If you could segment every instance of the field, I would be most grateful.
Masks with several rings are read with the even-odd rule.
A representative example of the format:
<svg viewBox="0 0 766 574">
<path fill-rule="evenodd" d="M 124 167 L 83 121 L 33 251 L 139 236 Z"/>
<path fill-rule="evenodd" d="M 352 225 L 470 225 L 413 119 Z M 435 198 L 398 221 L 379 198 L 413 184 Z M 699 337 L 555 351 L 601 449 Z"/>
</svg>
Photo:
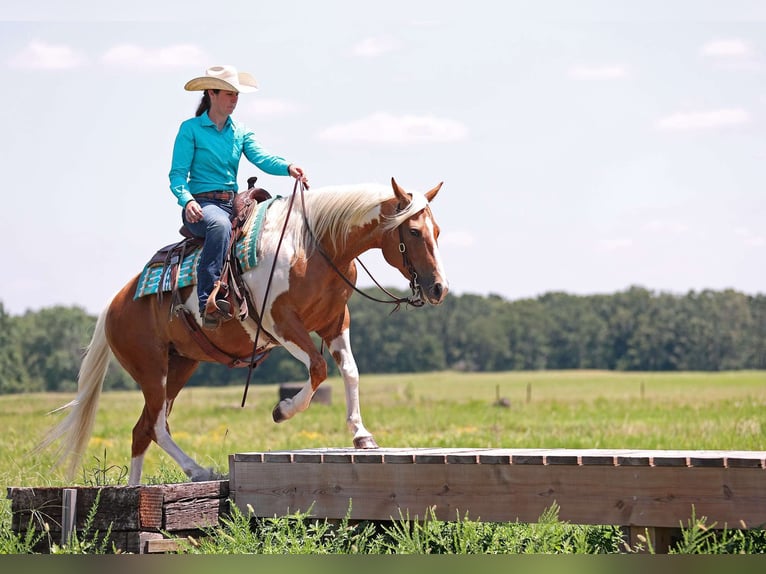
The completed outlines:
<svg viewBox="0 0 766 574">
<path fill-rule="evenodd" d="M 363 377 L 360 391 L 364 422 L 381 446 L 395 447 L 617 448 L 668 449 L 766 450 L 766 372 L 688 373 L 620 373 L 593 371 L 472 374 L 446 372 L 405 375 L 372 375 Z M 227 473 L 229 453 L 246 451 L 351 446 L 351 437 L 345 427 L 345 404 L 341 379 L 330 379 L 332 405 L 313 404 L 307 411 L 279 425 L 271 422 L 271 411 L 279 395 L 276 384 L 250 387 L 246 406 L 241 409 L 242 387 L 184 389 L 177 399 L 169 421 L 176 442 L 201 463 Z M 0 422 L 4 431 L 0 447 L 0 483 L 9 486 L 56 486 L 70 483 L 59 471 L 51 471 L 52 452 L 31 453 L 36 443 L 59 416 L 45 414 L 71 399 L 71 395 L 35 394 L 0 397 Z M 87 482 L 96 468 L 129 465 L 130 434 L 144 403 L 138 391 L 106 393 L 102 396 L 94 432 L 78 483 Z M 145 458 L 145 482 L 183 481 L 173 462 L 154 444 Z M 506 407 L 495 405 L 498 397 L 510 404 Z"/>
<path fill-rule="evenodd" d="M 482 374 L 440 373 L 400 375 L 372 375 L 363 377 L 360 392 L 364 422 L 382 447 L 612 448 L 661 449 L 766 450 L 766 372 L 686 373 L 619 373 L 596 371 L 486 373 Z M 277 426 L 271 420 L 271 411 L 278 398 L 278 385 L 251 385 L 246 406 L 241 409 L 242 387 L 185 389 L 177 399 L 170 420 L 173 435 L 182 448 L 204 465 L 227 474 L 229 453 L 251 451 L 351 446 L 351 437 L 344 425 L 345 407 L 342 380 L 335 378 L 326 382 L 332 389 L 332 405 L 313 404 L 309 410 Z M 125 483 L 129 460 L 131 431 L 144 404 L 138 391 L 103 394 L 95 428 L 81 472 L 72 482 L 52 468 L 53 452 L 33 453 L 34 446 L 59 417 L 46 413 L 72 399 L 71 395 L 35 394 L 0 397 L 3 438 L 0 442 L 0 483 L 4 486 L 60 486 L 74 483 L 89 485 Z M 156 445 L 151 445 L 145 461 L 144 483 L 185 482 L 185 476 Z M 580 552 L 610 552 L 615 545 L 613 530 L 555 530 L 563 539 L 600 540 L 596 545 L 584 541 Z M 211 552 L 264 552 L 261 539 L 248 533 L 246 520 L 221 539 L 244 538 L 241 548 L 213 547 Z M 725 541 L 726 551 L 762 552 L 766 547 L 761 531 L 754 536 Z M 531 540 L 539 544 L 539 530 L 514 535 L 524 551 L 547 552 L 546 546 L 529 546 Z M 280 538 L 306 545 L 306 534 L 286 536 L 295 523 L 276 523 Z M 0 537 L 7 532 L 10 504 L 7 500 L 0 507 Z M 491 535 L 505 544 L 499 552 L 518 552 L 508 545 L 509 533 Z M 360 532 L 348 530 L 354 538 L 342 541 L 350 548 L 358 548 Z M 326 532 L 309 552 L 325 551 Z M 417 552 L 410 530 L 402 539 Z M 566 551 L 566 541 L 550 551 Z M 478 535 L 475 526 L 457 525 Z M 436 536 L 449 531 L 439 525 Z M 293 553 L 288 546 L 275 551 Z M 690 549 L 701 551 L 697 540 Z M 388 541 L 400 534 L 388 532 Z"/>
</svg>

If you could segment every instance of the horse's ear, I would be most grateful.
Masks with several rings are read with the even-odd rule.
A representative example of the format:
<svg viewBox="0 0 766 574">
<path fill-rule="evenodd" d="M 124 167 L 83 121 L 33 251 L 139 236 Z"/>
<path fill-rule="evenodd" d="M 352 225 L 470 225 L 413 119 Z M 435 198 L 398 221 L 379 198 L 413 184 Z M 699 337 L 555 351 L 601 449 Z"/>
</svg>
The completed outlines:
<svg viewBox="0 0 766 574">
<path fill-rule="evenodd" d="M 444 182 L 440 182 L 439 184 L 424 194 L 429 203 L 434 199 L 442 186 Z"/>
<path fill-rule="evenodd" d="M 407 204 L 409 203 L 411 199 L 401 187 L 400 187 L 392 176 L 391 181 L 392 187 L 395 194 L 399 199 Z"/>
</svg>

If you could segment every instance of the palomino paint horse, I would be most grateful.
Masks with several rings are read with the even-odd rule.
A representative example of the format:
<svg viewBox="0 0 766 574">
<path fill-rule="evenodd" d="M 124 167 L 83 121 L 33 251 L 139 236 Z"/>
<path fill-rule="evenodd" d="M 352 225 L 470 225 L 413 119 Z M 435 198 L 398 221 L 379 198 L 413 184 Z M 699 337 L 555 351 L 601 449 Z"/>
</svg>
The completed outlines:
<svg viewBox="0 0 766 574">
<path fill-rule="evenodd" d="M 356 448 L 377 448 L 377 444 L 362 422 L 358 395 L 359 375 L 350 345 L 348 300 L 356 280 L 355 257 L 370 249 L 380 248 L 386 261 L 410 281 L 418 297 L 431 304 L 440 304 L 448 292 L 447 281 L 437 245 L 439 229 L 429 206 L 441 187 L 442 183 L 425 193 L 407 193 L 392 179 L 392 186 L 364 186 L 322 189 L 305 194 L 305 219 L 301 212 L 289 217 L 288 200 L 276 199 L 266 213 L 257 247 L 259 265 L 242 276 L 259 308 L 267 288 L 270 271 L 274 268 L 266 307 L 261 311 L 261 329 L 252 317 L 230 320 L 207 334 L 210 342 L 233 357 L 250 357 L 254 348 L 282 346 L 308 368 L 309 378 L 295 397 L 281 400 L 272 411 L 275 423 L 287 420 L 307 408 L 316 389 L 327 377 L 327 364 L 309 335 L 315 331 L 326 344 L 344 380 L 347 411 L 345 418 Z M 152 440 L 168 453 L 193 481 L 213 479 L 213 472 L 200 466 L 179 447 L 171 436 L 168 419 L 175 399 L 201 361 L 213 361 L 170 308 L 172 297 L 147 296 L 134 299 L 138 276 L 119 291 L 99 317 L 80 370 L 77 397 L 63 408 L 71 409 L 67 417 L 46 436 L 42 448 L 60 439 L 58 463 L 67 462 L 70 475 L 75 473 L 89 442 L 104 378 L 112 353 L 140 387 L 146 404 L 133 431 L 129 484 L 140 484 L 145 453 Z M 182 302 L 200 319 L 194 286 L 181 290 Z"/>
</svg>

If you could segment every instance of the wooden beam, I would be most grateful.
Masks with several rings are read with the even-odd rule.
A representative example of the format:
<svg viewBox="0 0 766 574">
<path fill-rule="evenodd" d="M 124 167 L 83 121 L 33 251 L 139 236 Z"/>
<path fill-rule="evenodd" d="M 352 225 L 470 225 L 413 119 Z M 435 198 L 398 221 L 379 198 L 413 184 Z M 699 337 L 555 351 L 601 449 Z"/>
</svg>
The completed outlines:
<svg viewBox="0 0 766 574">
<path fill-rule="evenodd" d="M 346 449 L 312 449 L 305 451 L 234 454 L 230 459 L 232 497 L 242 511 L 250 504 L 258 516 L 284 515 L 301 510 L 325 518 L 343 518 L 351 508 L 352 519 L 390 520 L 405 515 L 423 517 L 431 507 L 438 519 L 450 520 L 460 516 L 478 520 L 534 522 L 554 503 L 560 507 L 559 519 L 577 524 L 604 524 L 658 528 L 678 528 L 694 515 L 737 529 L 743 523 L 755 526 L 766 522 L 766 474 L 762 465 L 766 453 L 731 453 L 627 451 L 563 451 L 480 449 L 383 449 L 368 453 Z M 733 467 L 727 464 L 728 457 L 735 461 Z M 688 466 L 695 460 L 701 466 Z"/>
</svg>

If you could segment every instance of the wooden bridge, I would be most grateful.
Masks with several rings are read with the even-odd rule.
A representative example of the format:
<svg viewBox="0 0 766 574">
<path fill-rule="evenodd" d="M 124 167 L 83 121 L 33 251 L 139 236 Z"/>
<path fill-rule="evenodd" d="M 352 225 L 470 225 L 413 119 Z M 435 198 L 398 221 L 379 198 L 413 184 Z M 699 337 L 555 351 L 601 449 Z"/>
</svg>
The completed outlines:
<svg viewBox="0 0 766 574">
<path fill-rule="evenodd" d="M 633 547 L 639 534 L 649 534 L 656 549 L 661 552 L 694 514 L 719 528 L 750 528 L 766 526 L 766 452 L 531 449 L 381 449 L 369 451 L 330 448 L 292 451 L 239 453 L 230 456 L 230 496 L 243 511 L 250 505 L 258 516 L 282 515 L 297 511 L 309 511 L 317 517 L 342 518 L 349 512 L 352 519 L 388 520 L 406 516 L 423 518 L 431 507 L 436 517 L 445 521 L 467 516 L 474 520 L 535 522 L 554 502 L 560 507 L 559 518 L 573 524 L 626 526 Z"/>
<path fill-rule="evenodd" d="M 625 526 L 631 546 L 647 533 L 658 553 L 665 551 L 693 515 L 718 528 L 762 528 L 766 523 L 766 451 L 645 451 L 627 450 L 399 448 L 364 451 L 340 448 L 238 453 L 229 456 L 230 480 L 224 481 L 163 485 L 56 488 L 7 488 L 12 504 L 14 531 L 23 532 L 34 518 L 46 517 L 55 543 L 66 536 L 65 528 L 80 530 L 97 495 L 101 498 L 93 526 L 103 532 L 110 527 L 118 548 L 131 552 L 162 552 L 175 547 L 162 533 L 177 537 L 200 533 L 205 527 L 214 526 L 227 511 L 230 498 L 242 511 L 265 517 L 310 511 L 313 517 L 333 519 L 349 518 L 363 520 L 396 520 L 402 517 L 425 518 L 430 510 L 442 521 L 468 517 L 473 520 L 534 522 L 555 503 L 559 506 L 559 519 L 574 524 Z"/>
</svg>

